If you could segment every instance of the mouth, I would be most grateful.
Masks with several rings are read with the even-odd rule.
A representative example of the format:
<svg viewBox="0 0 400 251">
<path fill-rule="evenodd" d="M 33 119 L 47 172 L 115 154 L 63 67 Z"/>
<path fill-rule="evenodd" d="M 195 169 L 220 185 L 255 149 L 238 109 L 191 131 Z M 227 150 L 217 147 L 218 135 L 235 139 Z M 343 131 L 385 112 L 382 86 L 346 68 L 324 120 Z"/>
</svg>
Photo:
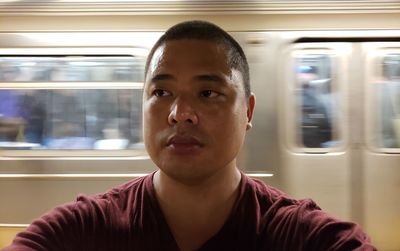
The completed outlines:
<svg viewBox="0 0 400 251">
<path fill-rule="evenodd" d="M 204 145 L 195 137 L 188 135 L 175 135 L 171 137 L 170 137 L 167 142 L 167 148 L 176 154 L 191 154 L 195 153 L 201 149 Z"/>
</svg>

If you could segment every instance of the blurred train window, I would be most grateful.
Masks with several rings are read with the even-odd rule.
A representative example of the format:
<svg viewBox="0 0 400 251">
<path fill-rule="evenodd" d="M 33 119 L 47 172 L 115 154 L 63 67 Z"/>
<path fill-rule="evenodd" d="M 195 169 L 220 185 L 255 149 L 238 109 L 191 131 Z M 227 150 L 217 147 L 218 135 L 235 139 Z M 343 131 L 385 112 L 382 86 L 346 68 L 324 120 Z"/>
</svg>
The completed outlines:
<svg viewBox="0 0 400 251">
<path fill-rule="evenodd" d="M 7 82 L 79 82 L 86 81 L 84 82 L 125 81 L 142 82 L 144 78 L 144 57 L 122 56 L 76 56 L 73 55 L 69 56 L 6 56 L 0 57 L 0 82 Z"/>
<path fill-rule="evenodd" d="M 120 56 L 8 56 L 0 58 L 0 149 L 105 149 L 109 150 L 124 149 L 144 149 L 141 134 L 142 128 L 141 111 L 142 88 L 145 57 Z M 12 88 L 13 83 L 17 84 L 22 82 L 27 83 L 34 82 L 39 84 L 29 88 Z M 113 89 L 117 82 L 128 83 L 122 88 Z M 95 84 L 85 88 L 85 83 L 97 83 L 104 83 L 98 89 Z M 73 82 L 79 82 L 79 89 L 68 86 Z M 36 88 L 40 83 L 49 83 L 46 88 Z M 130 87 L 129 83 L 136 83 Z M 1 86 L 7 83 L 7 87 Z"/>
<path fill-rule="evenodd" d="M 378 142 L 376 142 L 377 147 L 382 148 L 400 148 L 400 53 L 388 53 L 381 58 L 379 66 L 381 74 L 379 80 L 374 82 L 376 89 L 375 95 L 377 95 L 377 102 L 376 111 L 377 117 L 376 121 L 377 135 Z"/>
<path fill-rule="evenodd" d="M 337 96 L 333 85 L 332 70 L 332 60 L 331 56 L 322 54 L 300 54 L 295 59 L 296 85 L 295 89 L 297 113 L 296 112 L 297 130 L 297 142 L 300 147 L 311 148 L 327 148 L 337 146 L 338 142 L 335 124 L 337 118 L 336 113 L 337 109 Z"/>
</svg>

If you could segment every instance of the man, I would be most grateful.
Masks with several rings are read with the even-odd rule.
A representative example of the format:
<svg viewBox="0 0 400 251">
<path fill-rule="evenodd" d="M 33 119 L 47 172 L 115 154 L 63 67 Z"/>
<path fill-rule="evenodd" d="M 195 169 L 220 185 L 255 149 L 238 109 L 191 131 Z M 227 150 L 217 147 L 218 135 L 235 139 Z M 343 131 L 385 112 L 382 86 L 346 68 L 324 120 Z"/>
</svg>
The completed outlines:
<svg viewBox="0 0 400 251">
<path fill-rule="evenodd" d="M 244 53 L 236 41 L 220 28 L 207 22 L 193 21 L 179 24 L 169 29 L 154 46 L 148 58 L 143 99 L 144 137 L 146 148 L 151 158 L 159 168 L 157 172 L 122 185 L 104 194 L 92 197 L 80 196 L 76 202 L 59 207 L 32 223 L 27 230 L 17 236 L 9 250 L 174 250 L 344 250 L 374 250 L 366 236 L 356 224 L 336 220 L 323 212 L 310 200 L 297 201 L 287 197 L 281 192 L 249 178 L 237 169 L 236 157 L 243 143 L 246 131 L 250 128 L 256 98 L 250 91 L 248 66 Z"/>
</svg>

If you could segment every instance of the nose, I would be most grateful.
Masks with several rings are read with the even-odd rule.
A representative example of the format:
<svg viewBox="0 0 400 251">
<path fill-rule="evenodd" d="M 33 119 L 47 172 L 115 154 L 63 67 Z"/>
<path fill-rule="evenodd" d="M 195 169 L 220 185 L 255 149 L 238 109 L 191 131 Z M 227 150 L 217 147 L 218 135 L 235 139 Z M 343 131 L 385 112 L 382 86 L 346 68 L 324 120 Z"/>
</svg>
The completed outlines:
<svg viewBox="0 0 400 251">
<path fill-rule="evenodd" d="M 169 124 L 172 125 L 183 122 L 186 122 L 192 124 L 197 124 L 198 122 L 198 117 L 194 108 L 190 101 L 185 100 L 181 99 L 178 99 L 173 105 L 169 114 L 168 119 Z"/>
</svg>

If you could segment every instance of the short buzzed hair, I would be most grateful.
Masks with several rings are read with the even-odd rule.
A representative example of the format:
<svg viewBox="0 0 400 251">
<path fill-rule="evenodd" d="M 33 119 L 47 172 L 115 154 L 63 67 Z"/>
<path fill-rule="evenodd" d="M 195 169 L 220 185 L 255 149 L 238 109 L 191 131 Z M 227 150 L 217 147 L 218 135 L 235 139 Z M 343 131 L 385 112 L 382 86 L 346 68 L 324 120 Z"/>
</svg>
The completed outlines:
<svg viewBox="0 0 400 251">
<path fill-rule="evenodd" d="M 188 21 L 177 24 L 168 29 L 159 39 L 152 48 L 148 56 L 145 67 L 145 76 L 146 78 L 150 63 L 156 50 L 163 44 L 168 41 L 175 40 L 191 39 L 196 40 L 202 40 L 214 42 L 223 45 L 226 49 L 229 67 L 238 70 L 242 74 L 245 93 L 247 98 L 251 95 L 249 67 L 247 60 L 243 50 L 236 40 L 225 31 L 216 25 L 209 22 L 195 20 L 197 21 Z"/>
</svg>

